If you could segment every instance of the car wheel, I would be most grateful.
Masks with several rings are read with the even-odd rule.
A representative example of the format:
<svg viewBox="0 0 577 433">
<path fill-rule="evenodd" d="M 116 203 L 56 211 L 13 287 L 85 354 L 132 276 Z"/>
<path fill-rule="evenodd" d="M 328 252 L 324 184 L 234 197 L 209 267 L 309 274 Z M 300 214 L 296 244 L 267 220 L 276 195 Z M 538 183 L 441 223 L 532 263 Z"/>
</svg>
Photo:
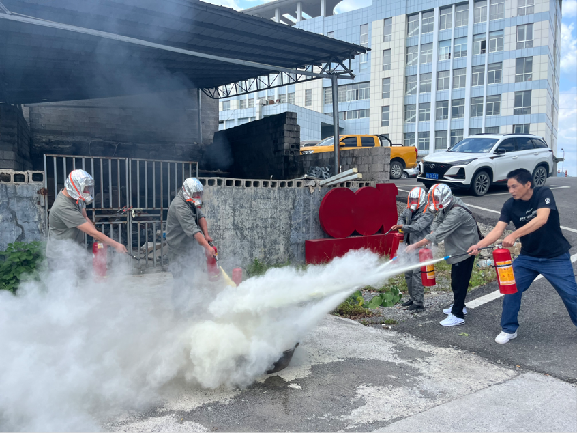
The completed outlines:
<svg viewBox="0 0 577 433">
<path fill-rule="evenodd" d="M 408 174 L 404 171 L 403 170 L 401 178 L 406 179 L 409 177 Z"/>
<path fill-rule="evenodd" d="M 547 168 L 542 165 L 536 167 L 534 171 L 532 176 L 534 187 L 542 186 L 546 183 L 547 175 Z"/>
<path fill-rule="evenodd" d="M 402 177 L 403 173 L 403 167 L 401 163 L 397 161 L 392 161 L 390 164 L 390 178 L 393 179 L 399 179 Z"/>
<path fill-rule="evenodd" d="M 478 196 L 483 196 L 488 192 L 491 182 L 490 176 L 487 171 L 481 170 L 475 174 L 472 180 L 471 185 L 471 191 L 473 195 Z"/>
</svg>

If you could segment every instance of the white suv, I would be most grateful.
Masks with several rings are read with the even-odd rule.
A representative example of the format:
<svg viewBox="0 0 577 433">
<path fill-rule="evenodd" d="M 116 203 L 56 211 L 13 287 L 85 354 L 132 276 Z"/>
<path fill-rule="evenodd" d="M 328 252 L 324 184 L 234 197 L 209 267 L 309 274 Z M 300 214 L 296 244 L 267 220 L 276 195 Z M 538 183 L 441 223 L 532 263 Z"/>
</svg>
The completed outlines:
<svg viewBox="0 0 577 433">
<path fill-rule="evenodd" d="M 473 195 L 484 196 L 492 183 L 506 183 L 508 173 L 512 170 L 519 168 L 524 168 L 532 172 L 535 186 L 541 186 L 552 173 L 554 157 L 552 151 L 541 137 L 525 134 L 478 134 L 465 139 L 443 152 L 436 152 L 423 158 L 419 165 L 420 173 L 416 180 L 424 183 L 427 188 L 436 183 L 444 183 L 456 188 L 470 188 Z"/>
</svg>

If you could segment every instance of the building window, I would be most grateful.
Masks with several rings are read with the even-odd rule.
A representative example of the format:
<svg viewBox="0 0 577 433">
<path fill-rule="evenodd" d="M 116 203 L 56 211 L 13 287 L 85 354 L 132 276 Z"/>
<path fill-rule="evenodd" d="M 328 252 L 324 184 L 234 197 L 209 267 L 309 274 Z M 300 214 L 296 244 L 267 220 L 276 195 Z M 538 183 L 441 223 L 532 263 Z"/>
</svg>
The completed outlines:
<svg viewBox="0 0 577 433">
<path fill-rule="evenodd" d="M 482 132 L 482 128 L 469 128 L 469 134 L 470 136 L 473 135 L 481 134 Z"/>
<path fill-rule="evenodd" d="M 223 101 L 222 104 L 222 111 L 227 111 L 231 109 L 231 101 Z"/>
<path fill-rule="evenodd" d="M 487 83 L 490 84 L 497 84 L 502 82 L 502 62 L 497 62 L 499 63 L 493 63 L 488 65 L 488 72 Z"/>
<path fill-rule="evenodd" d="M 381 110 L 381 125 L 382 127 L 389 126 L 389 106 L 383 106 Z"/>
<path fill-rule="evenodd" d="M 504 17 L 504 0 L 490 0 L 490 20 L 494 20 L 503 19 Z"/>
<path fill-rule="evenodd" d="M 454 40 L 454 56 L 455 58 L 466 57 L 467 55 L 467 37 L 461 37 L 463 38 L 458 38 Z"/>
<path fill-rule="evenodd" d="M 441 8 L 440 11 L 440 15 L 439 30 L 443 30 L 452 28 L 452 7 L 447 7 L 449 8 Z"/>
<path fill-rule="evenodd" d="M 253 108 L 254 106 L 254 99 L 251 94 L 251 96 L 248 100 L 248 108 Z"/>
<path fill-rule="evenodd" d="M 305 106 L 312 106 L 312 89 L 306 89 L 305 92 Z"/>
<path fill-rule="evenodd" d="M 524 115 L 531 114 L 531 89 L 526 91 L 514 92 L 514 115 Z"/>
<path fill-rule="evenodd" d="M 533 48 L 533 24 L 526 24 L 517 26 L 517 42 L 516 49 Z"/>
<path fill-rule="evenodd" d="M 364 82 L 362 83 L 358 83 L 346 85 L 342 85 L 338 87 L 338 103 L 360 100 L 370 99 L 370 82 Z"/>
<path fill-rule="evenodd" d="M 513 133 L 516 134 L 529 134 L 530 124 L 515 124 L 517 125 L 513 125 Z"/>
<path fill-rule="evenodd" d="M 454 69 L 453 72 L 453 89 L 462 88 L 466 87 L 466 68 L 461 68 L 459 69 Z"/>
<path fill-rule="evenodd" d="M 518 7 L 517 14 L 518 16 L 522 16 L 532 14 L 534 13 L 534 0 L 518 0 Z"/>
<path fill-rule="evenodd" d="M 450 145 L 451 147 L 463 140 L 463 129 L 453 129 L 455 130 L 451 130 L 451 138 Z"/>
<path fill-rule="evenodd" d="M 417 36 L 419 32 L 419 14 L 416 14 L 408 16 L 408 30 L 407 36 L 409 37 L 413 36 Z"/>
<path fill-rule="evenodd" d="M 386 18 L 385 20 L 384 18 L 384 23 L 383 34 L 384 34 L 383 38 L 383 42 L 387 42 L 391 41 L 392 29 L 392 18 Z"/>
<path fill-rule="evenodd" d="M 485 128 L 485 132 L 489 134 L 499 134 L 499 126 L 494 126 L 496 127 L 487 127 Z"/>
<path fill-rule="evenodd" d="M 486 115 L 489 116 L 500 115 L 500 110 L 501 96 L 500 94 L 498 95 L 487 96 L 486 103 Z"/>
<path fill-rule="evenodd" d="M 416 106 L 415 104 L 407 104 L 406 106 L 405 104 L 404 118 L 405 122 L 410 123 L 415 123 L 417 117 Z"/>
<path fill-rule="evenodd" d="M 422 13 L 422 28 L 421 33 L 423 34 L 432 32 L 434 27 L 434 12 L 432 11 L 428 11 L 430 12 L 426 12 Z"/>
<path fill-rule="evenodd" d="M 424 93 L 431 92 L 432 80 L 432 73 L 426 73 L 420 75 L 420 88 L 419 93 Z"/>
<path fill-rule="evenodd" d="M 483 97 L 474 97 L 476 98 L 471 98 L 471 117 L 482 117 L 483 113 Z"/>
<path fill-rule="evenodd" d="M 339 111 L 339 120 L 346 120 L 346 112 L 344 111 Z"/>
<path fill-rule="evenodd" d="M 404 133 L 404 138 L 403 145 L 406 146 L 413 146 L 415 143 L 415 134 L 414 132 L 410 132 L 408 133 Z"/>
<path fill-rule="evenodd" d="M 503 51 L 503 42 L 504 34 L 503 30 L 499 31 L 490 32 L 489 35 L 489 52 L 498 52 Z"/>
<path fill-rule="evenodd" d="M 368 24 L 362 24 L 360 27 L 360 45 L 366 47 L 368 47 Z"/>
<path fill-rule="evenodd" d="M 331 31 L 327 32 L 327 37 L 332 38 L 336 37 L 335 36 L 335 32 L 334 31 Z"/>
<path fill-rule="evenodd" d="M 358 84 L 359 91 L 358 95 L 358 99 L 361 100 L 366 100 L 370 99 L 370 82 L 364 82 Z"/>
<path fill-rule="evenodd" d="M 343 113 L 341 120 L 348 120 L 366 118 L 370 116 L 370 110 L 368 109 L 362 109 L 358 110 L 354 110 L 338 113 Z"/>
<path fill-rule="evenodd" d="M 430 121 L 430 103 L 426 102 L 428 103 L 420 103 L 419 106 L 419 122 Z"/>
<path fill-rule="evenodd" d="M 408 95 L 412 95 L 417 94 L 417 75 L 413 75 L 411 76 L 407 76 L 406 79 L 406 83 L 405 94 Z"/>
<path fill-rule="evenodd" d="M 448 119 L 449 109 L 449 102 L 450 101 L 447 100 L 443 101 L 437 101 L 436 106 L 436 120 L 444 120 Z"/>
<path fill-rule="evenodd" d="M 438 61 L 449 60 L 451 56 L 451 40 L 447 40 L 445 41 L 440 41 L 439 44 L 438 57 Z"/>
<path fill-rule="evenodd" d="M 447 131 L 435 131 L 435 150 L 443 150 L 447 149 Z"/>
<path fill-rule="evenodd" d="M 452 118 L 463 118 L 464 116 L 464 99 L 460 98 L 462 99 L 453 99 L 452 101 L 451 108 Z"/>
<path fill-rule="evenodd" d="M 348 101 L 347 100 L 347 86 L 345 85 L 343 85 L 338 87 L 338 101 L 339 103 Z"/>
<path fill-rule="evenodd" d="M 487 34 L 484 33 L 480 34 L 474 35 L 473 42 L 473 54 L 476 55 L 485 54 L 486 52 L 486 35 Z"/>
<path fill-rule="evenodd" d="M 382 97 L 383 99 L 388 98 L 390 98 L 390 78 L 384 78 L 382 81 Z"/>
<path fill-rule="evenodd" d="M 332 104 L 332 87 L 328 87 L 323 89 L 323 101 L 324 105 L 331 104 Z"/>
<path fill-rule="evenodd" d="M 485 0 L 481 0 L 479 1 L 475 1 L 474 4 L 474 22 L 475 24 L 479 23 L 486 22 L 487 18 L 487 1 Z"/>
<path fill-rule="evenodd" d="M 391 70 L 391 49 L 388 49 L 383 51 L 383 70 Z"/>
<path fill-rule="evenodd" d="M 476 66 L 472 67 L 472 86 L 479 86 L 484 85 L 484 66 L 482 65 L 480 66 Z"/>
<path fill-rule="evenodd" d="M 421 45 L 420 64 L 432 63 L 432 56 L 433 48 L 432 43 L 427 43 L 429 44 L 425 44 Z"/>
<path fill-rule="evenodd" d="M 416 120 L 416 105 L 414 104 L 407 104 L 406 106 L 405 104 L 405 109 L 404 118 L 405 122 L 410 123 L 414 123 Z"/>
<path fill-rule="evenodd" d="M 279 94 L 279 99 L 280 103 L 286 103 L 287 101 L 287 95 L 283 93 L 284 94 Z"/>
<path fill-rule="evenodd" d="M 406 65 L 409 66 L 413 66 L 417 64 L 418 60 L 418 46 L 413 46 L 409 47 L 406 47 Z"/>
<path fill-rule="evenodd" d="M 532 73 L 533 57 L 526 57 L 522 58 L 516 58 L 516 69 L 515 82 L 532 81 Z"/>
<path fill-rule="evenodd" d="M 430 144 L 430 132 L 426 131 L 427 132 L 419 132 L 418 135 L 418 150 L 427 151 L 429 150 Z"/>
<path fill-rule="evenodd" d="M 460 27 L 469 25 L 468 24 L 468 16 L 469 12 L 468 3 L 466 4 L 461 4 L 456 6 L 455 13 L 455 27 Z"/>
<path fill-rule="evenodd" d="M 447 90 L 449 90 L 450 80 L 450 71 L 439 71 L 438 73 L 437 88 L 438 91 Z"/>
<path fill-rule="evenodd" d="M 290 92 L 292 93 L 288 93 L 288 103 L 294 105 L 295 103 L 295 92 Z"/>
<path fill-rule="evenodd" d="M 247 100 L 245 99 L 240 99 L 239 102 L 239 109 L 243 109 L 247 107 L 246 106 Z"/>
</svg>

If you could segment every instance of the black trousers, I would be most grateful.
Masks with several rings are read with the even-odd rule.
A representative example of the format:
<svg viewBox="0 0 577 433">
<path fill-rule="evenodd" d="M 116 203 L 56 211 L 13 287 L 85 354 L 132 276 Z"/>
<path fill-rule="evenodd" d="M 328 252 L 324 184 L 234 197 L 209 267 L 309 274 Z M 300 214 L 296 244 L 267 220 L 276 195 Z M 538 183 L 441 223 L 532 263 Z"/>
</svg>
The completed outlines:
<svg viewBox="0 0 577 433">
<path fill-rule="evenodd" d="M 464 318 L 463 309 L 472 272 L 475 259 L 475 255 L 468 258 L 458 263 L 452 265 L 451 274 L 451 284 L 454 295 L 454 301 L 452 309 L 452 314 L 457 317 Z"/>
</svg>

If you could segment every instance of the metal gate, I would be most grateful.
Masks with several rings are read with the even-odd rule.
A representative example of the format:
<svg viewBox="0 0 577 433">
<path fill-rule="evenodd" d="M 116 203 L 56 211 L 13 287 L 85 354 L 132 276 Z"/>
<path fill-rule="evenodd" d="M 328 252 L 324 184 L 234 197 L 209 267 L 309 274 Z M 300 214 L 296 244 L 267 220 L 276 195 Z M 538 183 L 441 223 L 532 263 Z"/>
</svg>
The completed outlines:
<svg viewBox="0 0 577 433">
<path fill-rule="evenodd" d="M 49 154 L 44 156 L 44 185 L 47 195 L 44 201 L 45 209 L 46 233 L 48 229 L 48 213 L 58 193 L 64 186 L 65 180 L 70 171 L 81 168 L 91 174 L 94 179 L 94 198 L 91 204 L 87 206 L 87 214 L 98 230 L 111 238 L 127 246 L 128 251 L 138 259 L 134 266 L 140 268 L 166 267 L 168 263 L 166 252 L 165 225 L 169 205 L 179 190 L 184 180 L 189 177 L 198 177 L 198 163 L 190 161 L 153 160 L 129 158 L 59 155 Z M 92 248 L 93 237 L 85 235 L 85 247 Z"/>
</svg>

